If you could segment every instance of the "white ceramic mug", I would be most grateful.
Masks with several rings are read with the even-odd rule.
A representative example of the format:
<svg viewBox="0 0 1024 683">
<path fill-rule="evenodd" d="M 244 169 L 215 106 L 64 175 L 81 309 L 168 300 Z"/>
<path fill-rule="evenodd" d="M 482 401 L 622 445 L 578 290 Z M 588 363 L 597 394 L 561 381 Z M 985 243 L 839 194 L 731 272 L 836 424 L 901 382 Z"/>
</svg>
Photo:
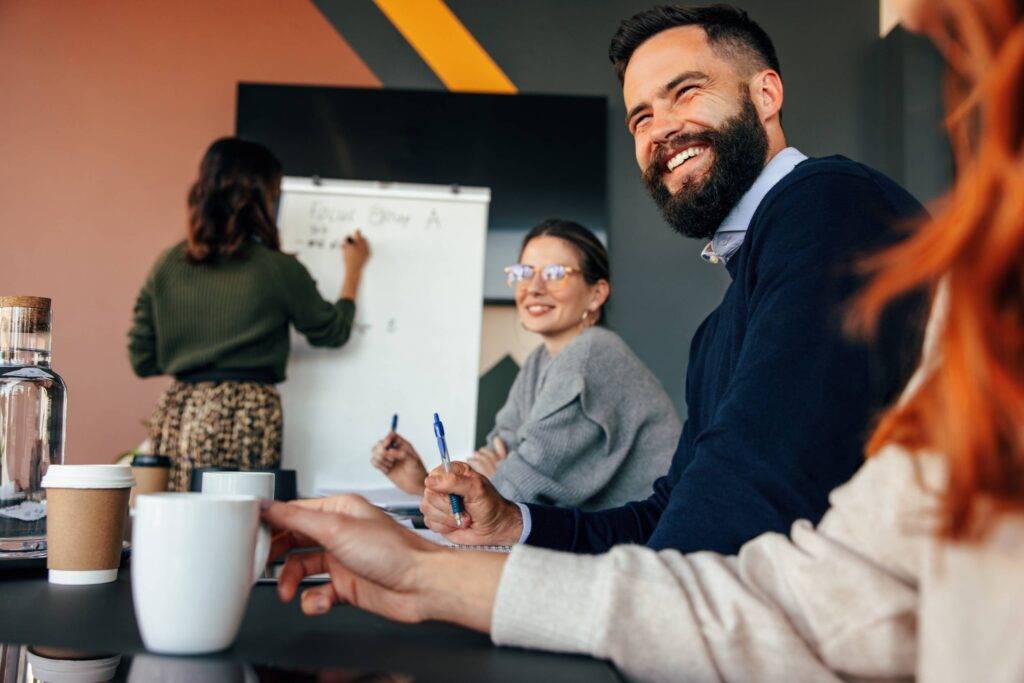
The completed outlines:
<svg viewBox="0 0 1024 683">
<path fill-rule="evenodd" d="M 270 472 L 204 472 L 202 476 L 201 489 L 203 494 L 226 494 L 247 495 L 270 500 L 274 500 L 275 484 L 275 475 Z M 254 569 L 257 579 L 262 574 L 266 566 L 270 549 L 271 535 L 269 528 L 265 525 L 261 524 L 257 540 L 256 556 L 258 566 Z"/>
<path fill-rule="evenodd" d="M 220 471 L 207 471 L 202 474 L 201 489 L 203 493 L 251 495 L 260 498 L 274 499 L 275 475 L 271 472 L 242 472 Z"/>
<path fill-rule="evenodd" d="M 201 493 L 155 493 L 139 495 L 133 515 L 132 591 L 136 618 L 144 644 L 150 651 L 166 654 L 198 654 L 223 650 L 232 644 L 240 627 L 250 591 L 267 561 L 266 549 L 257 555 L 257 536 L 260 529 L 258 500 L 250 495 L 220 495 Z"/>
</svg>

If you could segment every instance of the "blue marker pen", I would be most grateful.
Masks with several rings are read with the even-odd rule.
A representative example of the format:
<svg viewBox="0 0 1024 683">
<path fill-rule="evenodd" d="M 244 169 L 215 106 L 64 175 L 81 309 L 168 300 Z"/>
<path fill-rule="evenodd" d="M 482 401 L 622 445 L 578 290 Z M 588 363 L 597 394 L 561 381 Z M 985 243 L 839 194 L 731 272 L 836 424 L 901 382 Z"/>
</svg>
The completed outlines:
<svg viewBox="0 0 1024 683">
<path fill-rule="evenodd" d="M 444 430 L 443 426 L 437 413 L 435 413 L 433 426 L 444 468 L 446 472 L 451 472 L 451 467 L 450 458 L 446 444 Z M 457 526 L 461 527 L 462 522 L 461 515 L 463 511 L 463 502 L 460 496 L 453 494 L 449 494 L 450 503 Z"/>
<path fill-rule="evenodd" d="M 397 429 L 398 423 L 398 413 L 394 413 L 392 418 L 390 431 L 394 433 Z M 387 448 L 395 448 L 397 445 L 397 439 L 392 439 Z"/>
</svg>

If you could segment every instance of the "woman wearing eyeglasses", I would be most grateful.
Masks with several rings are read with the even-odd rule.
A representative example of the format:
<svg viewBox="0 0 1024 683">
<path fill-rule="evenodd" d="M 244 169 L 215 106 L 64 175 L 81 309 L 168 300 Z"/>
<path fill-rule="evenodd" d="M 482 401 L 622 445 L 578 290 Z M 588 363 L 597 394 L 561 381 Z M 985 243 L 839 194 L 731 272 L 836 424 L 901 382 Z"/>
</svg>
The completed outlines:
<svg viewBox="0 0 1024 683">
<path fill-rule="evenodd" d="M 518 375 L 487 442 L 469 461 L 509 500 L 597 508 L 619 505 L 647 495 L 654 480 L 666 473 L 682 428 L 673 405 L 658 381 L 617 335 L 604 327 L 603 310 L 611 292 L 608 252 L 592 232 L 577 223 L 551 218 L 532 229 L 524 239 L 519 262 L 506 268 L 509 286 L 514 288 L 518 316 L 524 328 L 541 336 L 544 342 L 529 356 Z M 373 447 L 371 462 L 400 488 L 409 493 L 422 494 L 427 471 L 413 445 L 392 431 Z"/>
</svg>

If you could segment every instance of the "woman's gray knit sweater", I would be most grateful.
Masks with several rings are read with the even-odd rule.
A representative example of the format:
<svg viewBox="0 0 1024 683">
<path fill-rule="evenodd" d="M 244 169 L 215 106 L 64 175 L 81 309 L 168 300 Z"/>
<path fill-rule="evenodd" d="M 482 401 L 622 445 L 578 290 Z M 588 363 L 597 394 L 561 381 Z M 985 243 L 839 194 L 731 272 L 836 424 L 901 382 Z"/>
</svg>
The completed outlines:
<svg viewBox="0 0 1024 683">
<path fill-rule="evenodd" d="M 650 496 L 652 481 L 667 473 L 682 428 L 674 407 L 661 385 L 618 335 L 604 328 L 591 327 L 581 333 L 552 358 L 543 345 L 532 352 L 517 376 L 505 405 L 497 414 L 495 427 L 487 441 L 499 435 L 508 447 L 509 456 L 499 464 L 492 481 L 500 493 L 510 500 L 597 509 L 615 506 Z"/>
</svg>

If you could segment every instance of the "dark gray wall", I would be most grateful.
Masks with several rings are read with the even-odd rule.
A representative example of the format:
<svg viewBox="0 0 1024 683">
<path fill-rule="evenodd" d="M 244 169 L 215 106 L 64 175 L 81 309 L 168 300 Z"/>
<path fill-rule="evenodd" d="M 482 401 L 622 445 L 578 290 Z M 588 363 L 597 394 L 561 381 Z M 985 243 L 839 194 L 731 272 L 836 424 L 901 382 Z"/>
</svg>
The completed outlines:
<svg viewBox="0 0 1024 683">
<path fill-rule="evenodd" d="M 886 170 L 922 201 L 929 202 L 937 198 L 949 185 L 952 175 L 953 161 L 943 128 L 942 80 L 945 68 L 941 56 L 927 39 L 896 28 L 883 39 L 879 52 L 886 86 L 885 115 L 883 125 Z"/>
<path fill-rule="evenodd" d="M 683 412 L 683 385 L 689 340 L 702 319 L 716 305 L 729 280 L 724 269 L 708 265 L 698 257 L 702 245 L 677 236 L 666 226 L 640 183 L 631 139 L 621 122 L 624 115 L 620 87 L 606 58 L 608 42 L 620 20 L 654 3 L 623 0 L 517 0 L 513 2 L 480 2 L 476 0 L 447 0 L 451 8 L 522 92 L 599 95 L 609 96 L 609 238 L 615 287 L 610 322 L 661 380 Z M 784 124 L 790 142 L 811 156 L 838 153 L 871 164 L 901 179 L 906 167 L 886 153 L 886 136 L 895 116 L 902 136 L 903 108 L 889 106 L 886 56 L 878 32 L 878 4 L 870 0 L 742 0 L 739 4 L 773 36 L 781 62 L 785 87 Z M 424 70 L 384 17 L 368 3 L 318 0 L 318 6 L 387 86 L 441 88 L 437 78 Z M 566 158 L 566 172 L 571 172 L 572 160 Z"/>
</svg>

